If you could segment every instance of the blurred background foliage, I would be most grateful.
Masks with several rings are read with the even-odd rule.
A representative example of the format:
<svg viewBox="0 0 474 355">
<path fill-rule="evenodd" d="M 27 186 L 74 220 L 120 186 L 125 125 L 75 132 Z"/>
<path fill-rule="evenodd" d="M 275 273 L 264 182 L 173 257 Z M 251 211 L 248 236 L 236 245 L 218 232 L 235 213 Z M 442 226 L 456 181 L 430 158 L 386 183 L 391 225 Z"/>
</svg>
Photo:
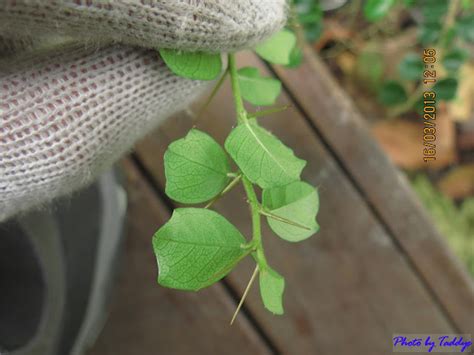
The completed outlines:
<svg viewBox="0 0 474 355">
<path fill-rule="evenodd" d="M 296 33 L 299 45 L 293 52 L 291 66 L 296 67 L 302 62 L 301 48 L 305 40 L 321 55 L 371 126 L 374 136 L 396 165 L 406 172 L 415 190 L 449 244 L 474 276 L 474 0 L 293 0 L 291 16 L 288 27 Z M 433 90 L 437 93 L 436 146 L 436 161 L 425 163 L 423 159 L 423 104 L 421 99 L 423 92 Z M 436 84 L 423 83 L 425 67 L 423 51 L 428 48 L 436 49 L 436 61 L 432 70 L 436 70 Z"/>
</svg>

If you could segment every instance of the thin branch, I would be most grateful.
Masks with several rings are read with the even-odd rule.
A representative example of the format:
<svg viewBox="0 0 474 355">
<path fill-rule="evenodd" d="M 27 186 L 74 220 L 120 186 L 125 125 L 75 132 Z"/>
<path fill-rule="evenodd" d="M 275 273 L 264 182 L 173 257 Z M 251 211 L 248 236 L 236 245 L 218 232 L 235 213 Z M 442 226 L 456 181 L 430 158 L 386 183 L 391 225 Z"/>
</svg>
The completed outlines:
<svg viewBox="0 0 474 355">
<path fill-rule="evenodd" d="M 251 113 L 249 113 L 247 117 L 250 118 L 256 118 L 268 115 L 275 113 L 281 112 L 293 106 L 289 104 L 283 106 L 271 108 L 266 110 L 258 111 Z"/>
<path fill-rule="evenodd" d="M 307 230 L 311 230 L 312 229 L 298 223 L 285 218 L 274 214 L 261 208 L 260 211 L 261 214 L 273 219 L 277 220 L 284 223 L 291 225 Z"/>
<path fill-rule="evenodd" d="M 243 294 L 230 322 L 231 326 L 234 322 L 238 313 L 240 310 L 244 302 L 251 287 L 253 283 L 254 282 L 259 270 L 259 267 L 257 263 L 256 266 L 250 279 Z"/>
<path fill-rule="evenodd" d="M 242 177 L 242 175 L 238 174 L 240 175 L 235 176 L 233 180 L 215 197 L 203 208 L 209 208 L 219 199 L 234 187 L 239 182 Z"/>
<path fill-rule="evenodd" d="M 226 77 L 228 73 L 228 69 L 226 69 L 214 87 L 211 93 L 205 103 L 202 105 L 197 114 L 195 120 L 197 120 L 201 117 L 203 113 L 208 107 L 219 90 L 225 80 Z"/>
</svg>

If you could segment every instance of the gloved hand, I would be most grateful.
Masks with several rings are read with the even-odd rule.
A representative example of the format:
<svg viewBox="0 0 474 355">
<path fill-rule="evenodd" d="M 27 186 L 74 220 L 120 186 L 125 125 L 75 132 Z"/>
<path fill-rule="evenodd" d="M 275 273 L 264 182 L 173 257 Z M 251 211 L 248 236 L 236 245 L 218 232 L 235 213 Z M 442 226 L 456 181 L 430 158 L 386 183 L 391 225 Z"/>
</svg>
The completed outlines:
<svg viewBox="0 0 474 355">
<path fill-rule="evenodd" d="M 190 51 L 227 52 L 253 46 L 284 26 L 286 14 L 285 0 L 16 0 L 0 0 L 0 51 L 3 42 L 4 59 L 0 59 L 0 222 L 20 211 L 49 201 L 57 196 L 69 193 L 88 183 L 97 175 L 106 169 L 143 136 L 167 116 L 189 104 L 206 86 L 205 82 L 194 81 L 174 76 L 166 67 L 155 50 L 159 48 L 174 48 Z M 51 35 L 71 38 L 79 43 L 51 45 Z M 32 45 L 36 50 L 21 50 Z"/>
</svg>

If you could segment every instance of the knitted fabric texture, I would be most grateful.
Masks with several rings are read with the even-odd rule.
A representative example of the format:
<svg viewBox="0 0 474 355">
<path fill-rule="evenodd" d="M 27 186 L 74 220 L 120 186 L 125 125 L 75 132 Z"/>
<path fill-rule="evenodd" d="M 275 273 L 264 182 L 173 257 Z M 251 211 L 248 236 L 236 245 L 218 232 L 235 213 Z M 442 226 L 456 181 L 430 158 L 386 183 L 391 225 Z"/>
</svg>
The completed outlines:
<svg viewBox="0 0 474 355">
<path fill-rule="evenodd" d="M 205 50 L 222 52 L 250 46 L 270 35 L 281 27 L 286 19 L 284 2 L 267 0 L 207 1 L 62 1 L 17 1 L 3 1 L 0 10 L 0 37 L 18 39 L 18 35 L 24 35 L 24 43 L 53 31 L 61 35 L 87 35 L 89 44 L 74 44 L 47 51 L 34 51 L 0 61 L 0 222 L 23 210 L 48 202 L 57 196 L 69 193 L 89 183 L 101 172 L 108 168 L 139 139 L 174 112 L 184 108 L 207 87 L 207 83 L 180 78 L 172 74 L 154 50 L 141 49 L 136 46 L 152 48 L 168 47 L 189 50 Z"/>
<path fill-rule="evenodd" d="M 62 1 L 40 0 L 3 0 L 0 4 L 0 35 L 14 38 L 20 36 L 35 37 L 38 33 L 47 32 L 73 36 L 82 33 L 93 41 L 115 41 L 150 48 L 175 48 L 189 51 L 202 50 L 213 52 L 233 51 L 246 47 L 251 47 L 283 26 L 285 21 L 285 0 L 279 0 L 116 0 L 112 1 L 100 0 L 74 0 Z"/>
<path fill-rule="evenodd" d="M 183 108 L 186 103 L 197 95 L 202 83 L 177 77 L 167 70 L 163 62 L 158 60 L 156 52 L 123 47 L 112 47 L 84 56 L 83 50 L 71 50 L 48 59 L 40 71 L 36 69 L 24 70 L 19 74 L 11 74 L 2 78 L 2 92 L 0 96 L 0 108 L 2 112 L 2 124 L 0 128 L 0 219 L 5 219 L 17 211 L 42 202 L 48 201 L 53 197 L 70 192 L 90 182 L 92 178 L 108 167 L 132 146 L 134 142 L 172 112 Z"/>
</svg>

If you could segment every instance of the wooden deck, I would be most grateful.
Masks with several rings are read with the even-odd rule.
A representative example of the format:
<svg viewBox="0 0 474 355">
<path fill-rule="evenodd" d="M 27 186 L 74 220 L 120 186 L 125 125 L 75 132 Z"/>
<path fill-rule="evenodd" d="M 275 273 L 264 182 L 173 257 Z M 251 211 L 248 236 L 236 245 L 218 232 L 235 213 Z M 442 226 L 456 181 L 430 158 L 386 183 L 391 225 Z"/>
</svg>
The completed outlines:
<svg viewBox="0 0 474 355">
<path fill-rule="evenodd" d="M 392 333 L 474 333 L 474 285 L 461 265 L 451 253 L 414 196 L 403 176 L 392 166 L 371 137 L 362 119 L 320 60 L 307 50 L 305 64 L 296 70 L 287 70 L 280 67 L 268 68 L 249 52 L 239 57 L 240 65 L 255 65 L 268 74 L 280 77 L 286 87 L 279 103 L 293 105 L 290 110 L 261 119 L 262 124 L 275 133 L 301 157 L 309 162 L 302 177 L 319 188 L 321 204 L 318 220 L 322 230 L 314 237 L 299 244 L 285 243 L 264 228 L 264 242 L 269 261 L 286 279 L 285 316 L 273 316 L 264 310 L 256 286 L 252 289 L 243 310 L 232 327 L 227 325 L 252 271 L 252 260 L 246 260 L 222 282 L 197 293 L 189 293 L 165 289 L 156 284 L 156 263 L 151 247 L 151 235 L 169 218 L 172 202 L 164 197 L 163 153 L 170 142 L 183 136 L 194 125 L 216 137 L 221 144 L 234 123 L 233 106 L 228 85 L 217 97 L 202 119 L 195 123 L 187 113 L 180 113 L 138 145 L 135 154 L 122 162 L 128 177 L 129 215 L 126 254 L 108 322 L 89 355 L 172 354 L 261 354 L 376 355 L 392 353 Z M 249 236 L 250 225 L 242 190 L 236 189 L 214 206 Z"/>
</svg>

